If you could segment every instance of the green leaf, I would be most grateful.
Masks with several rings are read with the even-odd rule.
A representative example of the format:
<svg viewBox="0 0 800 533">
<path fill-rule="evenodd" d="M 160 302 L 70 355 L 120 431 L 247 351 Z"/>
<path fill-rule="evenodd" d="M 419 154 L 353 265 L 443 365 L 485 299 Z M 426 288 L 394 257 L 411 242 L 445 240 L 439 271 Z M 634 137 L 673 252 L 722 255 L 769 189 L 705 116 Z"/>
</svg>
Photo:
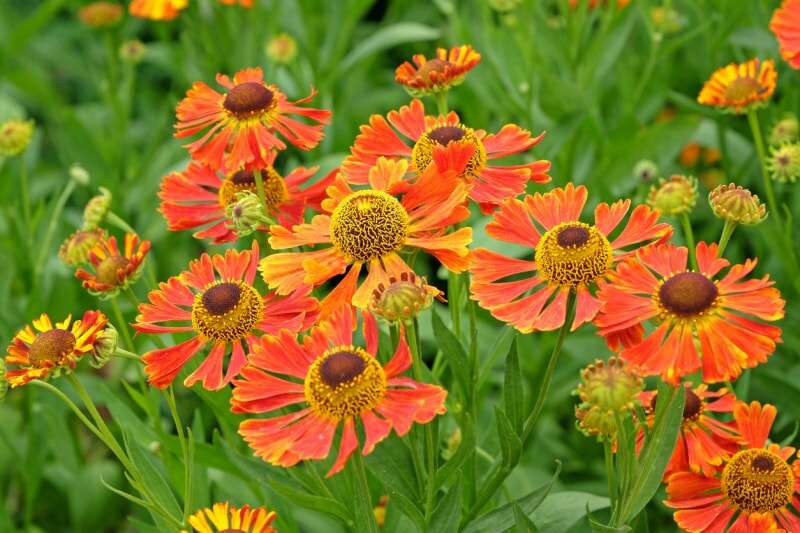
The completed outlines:
<svg viewBox="0 0 800 533">
<path fill-rule="evenodd" d="M 419 531 L 426 531 L 425 520 L 423 515 L 418 509 L 417 504 L 402 494 L 394 491 L 390 488 L 388 488 L 390 505 L 397 505 L 401 512 L 411 520 Z"/>
<path fill-rule="evenodd" d="M 462 440 L 456 453 L 442 466 L 437 471 L 434 478 L 434 490 L 437 490 L 448 482 L 452 476 L 458 473 L 466 459 L 474 453 L 475 437 L 474 427 L 468 423 L 462 429 Z"/>
<path fill-rule="evenodd" d="M 182 516 L 182 511 L 173 492 L 168 483 L 163 473 L 153 461 L 149 452 L 143 449 L 133 440 L 126 439 L 126 446 L 130 459 L 134 463 L 145 489 L 153 496 L 155 500 L 169 512 L 172 516 L 177 517 Z"/>
<path fill-rule="evenodd" d="M 337 501 L 331 498 L 311 494 L 297 487 L 290 484 L 279 481 L 273 478 L 268 478 L 267 482 L 272 489 L 277 493 L 296 505 L 324 513 L 338 518 L 347 523 L 351 523 L 351 514 L 349 510 Z"/>
<path fill-rule="evenodd" d="M 614 527 L 602 524 L 594 520 L 587 511 L 587 515 L 589 518 L 589 522 L 593 533 L 629 533 L 633 531 L 631 527 L 627 526 L 627 525 L 619 527 Z"/>
<path fill-rule="evenodd" d="M 513 509 L 515 522 L 514 531 L 516 533 L 536 533 L 538 529 L 531 519 L 523 512 L 519 505 L 514 502 Z"/>
<path fill-rule="evenodd" d="M 508 466 L 512 467 L 518 463 L 522 450 L 522 441 L 512 426 L 507 416 L 501 409 L 496 407 L 495 413 L 497 428 L 502 455 L 503 463 Z"/>
<path fill-rule="evenodd" d="M 383 482 L 385 486 L 408 497 L 413 501 L 420 501 L 420 496 L 417 490 L 417 484 L 411 452 L 401 439 L 394 437 L 385 440 L 369 455 L 365 459 L 367 465 L 374 475 Z"/>
<path fill-rule="evenodd" d="M 471 523 L 465 528 L 463 533 L 469 533 L 505 531 L 515 524 L 514 506 L 518 506 L 524 514 L 529 515 L 539 508 L 547 497 L 561 470 L 561 463 L 557 462 L 556 470 L 549 481 L 522 498 L 498 508 L 480 517 Z M 540 531 L 564 531 L 566 530 L 548 529 L 543 528 L 537 523 Z"/>
<path fill-rule="evenodd" d="M 506 361 L 503 395 L 505 409 L 505 413 L 516 435 L 521 435 L 523 424 L 524 392 L 523 390 L 522 379 L 516 347 L 512 342 Z"/>
<path fill-rule="evenodd" d="M 456 531 L 459 523 L 461 512 L 462 484 L 460 480 L 453 485 L 445 496 L 438 504 L 433 513 L 429 526 L 429 531 L 438 532 Z"/>
<path fill-rule="evenodd" d="M 411 22 L 400 22 L 383 27 L 364 40 L 351 51 L 340 63 L 337 72 L 343 73 L 363 58 L 403 43 L 424 41 L 437 39 L 441 35 L 439 30 L 422 24 Z"/>
<path fill-rule="evenodd" d="M 463 391 L 469 390 L 469 367 L 467 355 L 462 345 L 456 337 L 440 318 L 436 310 L 432 308 L 431 312 L 433 329 L 435 338 L 445 358 L 445 360 L 453 372 Z"/>
<path fill-rule="evenodd" d="M 627 524 L 645 507 L 659 488 L 664 471 L 673 451 L 678 435 L 682 419 L 685 396 L 682 385 L 675 387 L 662 383 L 658 387 L 655 417 L 650 437 L 645 443 L 640 455 L 637 470 L 637 475 L 628 494 L 624 494 L 620 506 L 619 523 Z"/>
<path fill-rule="evenodd" d="M 594 511 L 609 507 L 610 503 L 608 498 L 577 491 L 565 491 L 549 495 L 530 517 L 541 532 L 566 532 L 586 516 L 587 508 Z"/>
</svg>

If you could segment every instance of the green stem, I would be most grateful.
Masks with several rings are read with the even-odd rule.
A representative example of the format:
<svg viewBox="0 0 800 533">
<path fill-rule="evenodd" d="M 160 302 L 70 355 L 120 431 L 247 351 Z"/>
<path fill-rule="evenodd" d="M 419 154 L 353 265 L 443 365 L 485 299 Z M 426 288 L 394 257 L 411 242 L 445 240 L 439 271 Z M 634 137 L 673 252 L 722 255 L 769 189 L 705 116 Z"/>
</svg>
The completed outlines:
<svg viewBox="0 0 800 533">
<path fill-rule="evenodd" d="M 77 182 L 71 179 L 67 184 L 59 197 L 53 210 L 51 216 L 42 245 L 34 266 L 34 275 L 37 281 L 43 265 L 44 261 L 48 254 L 51 242 L 57 226 L 61 220 L 61 215 L 66 203 L 74 190 Z"/>
<path fill-rule="evenodd" d="M 576 297 L 575 291 L 571 290 L 568 297 L 565 320 L 560 330 L 548 362 L 533 409 L 524 424 L 521 439 L 523 443 L 523 448 L 535 428 L 542 410 L 549 391 L 551 381 L 560 356 L 564 340 L 571 327 L 575 315 Z M 471 521 L 496 492 L 516 465 L 504 465 L 501 460 L 495 466 L 479 493 L 475 503 L 468 513 L 462 526 Z"/>
<path fill-rule="evenodd" d="M 611 509 L 613 510 L 616 505 L 616 484 L 612 447 L 611 441 L 607 440 L 604 443 L 604 454 L 609 498 L 611 502 Z"/>
<path fill-rule="evenodd" d="M 780 213 L 769 173 L 767 169 L 766 160 L 766 153 L 758 117 L 757 111 L 753 109 L 748 112 L 748 121 L 753 137 L 756 150 L 760 161 L 763 181 L 769 208 L 778 225 L 779 231 L 783 230 Z"/>
<path fill-rule="evenodd" d="M 717 257 L 722 257 L 730 238 L 734 231 L 737 226 L 737 223 L 726 218 L 723 228 L 719 241 L 717 255 Z"/>
<path fill-rule="evenodd" d="M 444 90 L 436 93 L 436 99 L 438 114 L 443 116 L 448 113 L 448 94 L 449 90 Z"/>
<path fill-rule="evenodd" d="M 425 424 L 423 429 L 424 433 L 424 453 L 426 469 L 426 480 L 425 503 L 424 508 L 426 521 L 430 518 L 433 508 L 435 493 L 434 481 L 436 468 L 435 461 L 435 452 L 432 428 L 430 424 Z M 420 354 L 417 336 L 417 329 L 416 318 L 413 322 L 409 322 L 407 335 L 409 340 L 409 346 L 412 358 L 412 366 L 415 379 L 420 382 L 423 382 L 422 368 L 423 362 Z"/>
<path fill-rule="evenodd" d="M 117 322 L 118 329 L 122 334 L 127 348 L 132 350 L 136 349 L 135 348 L 129 329 L 128 324 L 125 320 L 117 302 L 117 297 L 115 296 L 110 299 L 110 303 Z"/>
<path fill-rule="evenodd" d="M 457 274 L 452 271 L 448 273 L 448 289 L 447 296 L 449 303 L 453 333 L 460 339 L 461 333 L 461 292 L 463 287 L 461 274 Z"/>
<path fill-rule="evenodd" d="M 29 194 L 29 189 L 27 171 L 27 166 L 25 161 L 24 154 L 20 154 L 19 158 L 20 166 L 20 176 L 23 213 L 23 220 L 26 233 L 27 244 L 30 245 L 32 229 L 31 226 L 31 214 Z"/>
<path fill-rule="evenodd" d="M 378 533 L 378 528 L 375 519 L 373 511 L 371 496 L 363 460 L 361 453 L 357 450 L 352 455 L 351 461 L 354 469 L 356 485 L 355 490 L 357 499 L 355 520 L 360 526 L 360 531 L 371 533 Z"/>
<path fill-rule="evenodd" d="M 114 356 L 137 361 L 142 364 L 144 363 L 139 355 L 124 349 L 117 347 L 114 353 Z"/>
<path fill-rule="evenodd" d="M 190 444 L 187 440 L 185 435 L 184 430 L 176 404 L 173 387 L 170 385 L 167 389 L 165 396 L 173 419 L 180 444 L 183 459 L 184 469 L 184 502 L 183 517 L 184 523 L 187 521 L 192 509 L 192 503 L 191 499 L 193 479 L 193 470 L 190 458 L 189 448 Z"/>
<path fill-rule="evenodd" d="M 260 169 L 254 170 L 254 175 L 256 186 L 258 196 L 262 205 L 263 211 L 265 215 L 269 213 L 269 210 L 265 194 L 263 178 Z"/>
<path fill-rule="evenodd" d="M 137 234 L 137 232 L 124 220 L 113 212 L 109 210 L 106 214 L 106 221 L 111 224 L 126 232 L 126 233 Z"/>
<path fill-rule="evenodd" d="M 695 241 L 691 224 L 688 213 L 685 212 L 680 215 L 681 222 L 689 254 L 690 262 L 694 270 L 698 269 L 696 258 Z"/>
</svg>

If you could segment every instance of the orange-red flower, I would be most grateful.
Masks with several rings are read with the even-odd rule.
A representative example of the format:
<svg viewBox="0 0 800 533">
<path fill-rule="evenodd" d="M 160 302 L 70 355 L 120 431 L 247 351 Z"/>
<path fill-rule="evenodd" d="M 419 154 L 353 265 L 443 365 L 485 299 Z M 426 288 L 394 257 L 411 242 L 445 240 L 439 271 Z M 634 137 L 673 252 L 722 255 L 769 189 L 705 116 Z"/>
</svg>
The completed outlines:
<svg viewBox="0 0 800 533">
<path fill-rule="evenodd" d="M 282 299 L 271 293 L 262 296 L 253 286 L 260 250 L 254 240 L 251 250 L 237 251 L 228 249 L 224 256 L 203 254 L 200 258 L 190 262 L 189 269 L 159 285 L 159 289 L 151 291 L 148 296 L 149 302 L 141 304 L 134 328 L 139 332 L 156 334 L 163 333 L 194 332 L 191 338 L 177 345 L 149 352 L 142 357 L 149 382 L 156 387 L 163 388 L 171 384 L 184 365 L 204 346 L 210 345 L 211 349 L 203 362 L 183 382 L 188 388 L 200 380 L 205 389 L 215 390 L 227 385 L 237 374 L 246 361 L 242 342 L 250 346 L 257 340 L 256 333 L 275 333 L 284 328 L 295 333 L 306 329 L 314 323 L 318 315 L 318 302 L 310 295 L 310 288 L 299 286 L 295 292 Z M 223 379 L 223 361 L 230 348 L 231 356 Z"/>
<path fill-rule="evenodd" d="M 129 5 L 129 13 L 133 16 L 155 20 L 170 20 L 176 17 L 182 9 L 186 8 L 188 4 L 188 0 L 132 0 Z"/>
<path fill-rule="evenodd" d="M 636 260 L 622 262 L 597 294 L 604 306 L 594 322 L 614 350 L 624 345 L 620 355 L 638 368 L 645 375 L 660 374 L 664 382 L 677 383 L 684 376 L 702 369 L 703 382 L 710 383 L 736 379 L 744 368 L 750 368 L 766 361 L 780 341 L 781 329 L 763 322 L 780 320 L 784 315 L 784 302 L 768 276 L 742 281 L 757 265 L 756 259 L 732 266 L 723 279 L 716 279 L 721 270 L 731 265 L 726 259 L 717 257 L 717 245 L 701 242 L 695 247 L 699 272 L 687 270 L 687 248 L 666 244 L 637 251 Z M 643 325 L 652 319 L 657 327 L 645 336 Z"/>
<path fill-rule="evenodd" d="M 772 60 L 764 60 L 754 59 L 742 64 L 732 63 L 715 71 L 710 78 L 704 85 L 697 99 L 700 104 L 717 107 L 733 113 L 740 114 L 762 105 L 772 96 L 776 86 L 777 74 Z"/>
<path fill-rule="evenodd" d="M 402 330 L 393 358 L 383 367 L 377 359 L 379 334 L 375 320 L 368 312 L 363 314 L 364 347 L 354 345 L 355 312 L 347 305 L 334 313 L 329 322 L 322 322 L 299 343 L 292 332 L 285 330 L 276 335 L 265 335 L 254 345 L 239 379 L 234 380 L 232 407 L 233 412 L 274 414 L 270 418 L 248 419 L 240 425 L 239 432 L 259 457 L 273 465 L 289 467 L 303 460 L 319 460 L 328 457 L 338 427 L 342 426 L 339 451 L 328 476 L 340 471 L 360 443 L 355 426 L 360 420 L 364 436 L 362 455 L 368 455 L 393 429 L 400 437 L 408 433 L 413 423 L 428 423 L 438 414 L 444 414 L 447 391 L 438 386 L 420 383 L 402 375 L 412 364 L 408 347 Z M 287 414 L 282 409 L 288 406 L 302 407 Z"/>
<path fill-rule="evenodd" d="M 340 169 L 352 183 L 367 184 L 370 170 L 380 157 L 407 160 L 409 172 L 422 173 L 431 165 L 434 149 L 441 146 L 460 145 L 468 152 L 468 162 L 460 176 L 470 187 L 469 197 L 485 207 L 501 203 L 504 199 L 524 193 L 527 182 L 544 183 L 551 179 L 547 174 L 551 163 L 543 160 L 523 164 L 504 166 L 489 165 L 492 161 L 529 150 L 541 141 L 545 134 L 533 138 L 530 132 L 512 124 L 504 125 L 497 134 L 488 134 L 483 130 L 474 130 L 461 123 L 457 113 L 451 112 L 446 116 L 426 116 L 422 102 L 415 99 L 409 105 L 388 113 L 386 118 L 377 114 L 370 117 L 369 124 L 361 126 L 361 131 L 351 149 L 351 155 L 344 160 Z"/>
<path fill-rule="evenodd" d="M 800 0 L 784 0 L 780 8 L 776 9 L 772 17 L 770 24 L 770 28 L 775 35 L 779 43 L 781 55 L 792 67 L 796 69 L 800 68 Z"/>
<path fill-rule="evenodd" d="M 289 294 L 302 284 L 318 285 L 342 273 L 348 273 L 326 297 L 322 305 L 324 317 L 341 304 L 351 304 L 361 308 L 367 308 L 373 291 L 382 283 L 387 286 L 390 277 L 401 278 L 403 273 L 412 271 L 398 252 L 421 249 L 435 256 L 447 268 L 457 273 L 468 268 L 468 246 L 472 236 L 472 228 L 462 228 L 446 234 L 448 227 L 467 218 L 469 213 L 465 205 L 467 188 L 457 177 L 465 162 L 456 149 L 437 148 L 434 152 L 435 163 L 412 183 L 405 181 L 408 163 L 404 160 L 379 159 L 369 174 L 370 189 L 353 191 L 341 174 L 328 189 L 329 198 L 322 202 L 323 213 L 314 217 L 311 222 L 294 226 L 291 230 L 280 226 L 271 226 L 270 246 L 277 250 L 308 245 L 330 244 L 312 251 L 273 254 L 263 259 L 260 267 L 264 280 L 279 294 Z M 359 286 L 359 274 L 365 265 L 369 273 Z"/>
<path fill-rule="evenodd" d="M 226 213 L 226 208 L 236 201 L 236 194 L 243 191 L 257 192 L 253 170 L 240 170 L 225 177 L 202 164 L 191 161 L 186 170 L 169 174 L 163 178 L 159 195 L 161 202 L 160 211 L 164 216 L 170 230 L 175 231 L 199 228 L 192 236 L 199 239 L 209 239 L 218 244 L 236 240 L 236 234 L 230 225 Z M 283 178 L 271 164 L 261 169 L 266 202 L 270 210 L 267 215 L 275 218 L 280 225 L 290 226 L 302 222 L 305 206 L 319 211 L 321 202 L 325 195 L 325 190 L 335 176 L 335 170 L 312 186 L 301 189 L 315 174 L 319 167 L 297 167 Z"/>
<path fill-rule="evenodd" d="M 18 331 L 7 348 L 5 378 L 12 388 L 24 385 L 35 379 L 44 379 L 56 375 L 62 371 L 74 369 L 79 359 L 95 351 L 108 323 L 106 316 L 98 311 L 86 311 L 81 319 L 73 322 L 70 314 L 64 321 L 53 324 L 47 314 L 43 313 L 39 318 L 32 321 L 33 328 L 29 325 Z"/>
<path fill-rule="evenodd" d="M 194 533 L 273 533 L 277 532 L 271 525 L 277 517 L 275 511 L 269 511 L 262 507 L 253 508 L 248 505 L 238 508 L 225 503 L 215 503 L 212 508 L 205 508 L 196 512 L 187 519 Z M 179 533 L 189 533 L 184 529 Z"/>
<path fill-rule="evenodd" d="M 449 52 L 446 48 L 437 48 L 435 57 L 428 60 L 424 54 L 417 54 L 412 57 L 413 65 L 407 61 L 398 66 L 395 71 L 395 80 L 402 85 L 414 96 L 420 96 L 444 91 L 462 83 L 466 74 L 481 62 L 481 55 L 468 44 L 450 48 Z"/>
<path fill-rule="evenodd" d="M 732 413 L 736 402 L 735 395 L 724 388 L 711 392 L 705 383 L 692 388 L 690 383 L 684 383 L 685 401 L 680 431 L 676 445 L 663 476 L 665 482 L 673 472 L 684 471 L 700 472 L 705 475 L 711 475 L 722 464 L 722 460 L 738 450 L 741 438 L 735 424 L 718 420 L 709 413 Z M 638 396 L 648 416 L 647 423 L 652 426 L 654 418 L 657 393 L 653 391 L 645 391 Z M 637 436 L 637 448 L 644 443 L 644 431 L 640 430 Z"/>
<path fill-rule="evenodd" d="M 233 5 L 237 4 L 242 6 L 248 8 L 252 7 L 253 3 L 253 0 L 219 0 L 221 4 L 228 5 Z"/>
<path fill-rule="evenodd" d="M 98 242 L 89 253 L 88 261 L 92 266 L 92 272 L 79 267 L 75 273 L 75 277 L 82 280 L 82 284 L 91 294 L 104 298 L 110 298 L 131 285 L 139 278 L 144 260 L 150 249 L 151 245 L 150 241 L 142 241 L 136 234 L 126 233 L 124 241 L 124 248 L 120 251 L 115 237 L 102 236 Z"/>
<path fill-rule="evenodd" d="M 470 269 L 472 276 L 471 297 L 499 320 L 506 322 L 525 333 L 537 330 L 552 330 L 564 325 L 568 294 L 572 289 L 577 292 L 576 313 L 572 326 L 573 330 L 594 318 L 601 303 L 591 295 L 590 288 L 609 273 L 615 262 L 631 252 L 631 246 L 642 246 L 670 238 L 671 226 L 658 222 L 658 212 L 644 205 L 637 206 L 621 231 L 615 231 L 630 208 L 631 200 L 620 200 L 611 205 L 601 203 L 594 210 L 594 226 L 579 221 L 588 195 L 587 187 L 568 184 L 563 188 L 557 188 L 544 194 L 527 195 L 522 199 L 510 198 L 502 204 L 486 227 L 487 234 L 498 240 L 536 250 L 530 259 L 517 259 L 483 248 L 474 249 Z"/>
<path fill-rule="evenodd" d="M 673 473 L 668 480 L 666 505 L 675 509 L 674 520 L 683 530 L 695 533 L 714 533 L 726 531 L 733 533 L 776 533 L 780 531 L 795 532 L 800 530 L 800 461 L 790 465 L 789 460 L 795 452 L 794 448 L 768 444 L 767 439 L 776 415 L 775 407 L 768 404 L 737 402 L 734 411 L 736 425 L 743 438 L 743 444 L 712 473 L 707 475 L 688 471 Z"/>
<path fill-rule="evenodd" d="M 223 168 L 229 171 L 237 170 L 248 164 L 268 163 L 271 151 L 285 149 L 286 145 L 279 135 L 292 144 L 304 150 L 314 148 L 323 137 L 323 126 L 330 120 L 331 112 L 323 110 L 298 106 L 312 99 L 317 92 L 313 90 L 308 97 L 292 102 L 276 85 L 264 83 L 262 68 L 249 68 L 237 72 L 232 79 L 219 73 L 216 78 L 218 84 L 227 90 L 223 95 L 203 82 L 196 82 L 176 108 L 177 119 L 175 137 L 182 138 L 205 132 L 199 139 L 187 145 L 193 158 L 213 168 Z M 291 115 L 304 116 L 316 123 L 312 125 L 293 119 Z"/>
</svg>

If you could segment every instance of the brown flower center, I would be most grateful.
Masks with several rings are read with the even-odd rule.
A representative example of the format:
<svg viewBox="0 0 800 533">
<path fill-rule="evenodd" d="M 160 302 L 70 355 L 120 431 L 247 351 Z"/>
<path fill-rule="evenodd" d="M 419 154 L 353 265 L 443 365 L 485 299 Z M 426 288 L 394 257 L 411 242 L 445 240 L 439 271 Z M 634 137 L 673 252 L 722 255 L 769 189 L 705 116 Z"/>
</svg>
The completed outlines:
<svg viewBox="0 0 800 533">
<path fill-rule="evenodd" d="M 350 381 L 362 373 L 366 365 L 363 359 L 357 355 L 347 351 L 341 351 L 328 356 L 320 367 L 320 377 L 324 383 L 333 388 L 337 387 L 343 383 Z"/>
<path fill-rule="evenodd" d="M 675 275 L 664 282 L 660 288 L 658 295 L 660 303 L 666 310 L 679 316 L 697 316 L 709 309 L 714 303 L 718 294 L 718 290 L 715 284 L 702 274 L 695 272 L 684 272 Z"/>
<path fill-rule="evenodd" d="M 556 239 L 559 245 L 563 247 L 575 247 L 584 245 L 589 240 L 590 236 L 588 229 L 582 226 L 569 226 L 560 230 L 557 235 Z"/>
<path fill-rule="evenodd" d="M 453 64 L 448 61 L 439 59 L 432 59 L 425 62 L 418 70 L 418 74 L 421 79 L 427 83 L 431 83 L 431 73 L 442 73 Z"/>
<path fill-rule="evenodd" d="M 236 202 L 238 193 L 246 191 L 257 193 L 257 189 L 254 172 L 246 170 L 240 170 L 231 175 L 221 183 L 218 195 L 220 205 L 224 208 Z M 288 191 L 283 178 L 271 165 L 261 170 L 262 181 L 264 192 L 265 200 L 270 212 L 274 212 L 288 197 Z"/>
<path fill-rule="evenodd" d="M 428 133 L 428 137 L 444 147 L 452 141 L 457 141 L 462 139 L 466 133 L 462 128 L 455 126 L 444 126 L 433 129 Z"/>
<path fill-rule="evenodd" d="M 683 412 L 683 416 L 684 420 L 693 420 L 700 414 L 703 406 L 703 402 L 697 394 L 686 386 L 685 391 L 685 402 Z"/>
<path fill-rule="evenodd" d="M 241 295 L 241 289 L 237 284 L 231 283 L 222 283 L 208 289 L 203 293 L 202 302 L 207 311 L 214 316 L 222 315 L 233 309 L 239 302 Z"/>
<path fill-rule="evenodd" d="M 739 77 L 731 82 L 725 89 L 724 94 L 725 99 L 730 100 L 743 100 L 755 95 L 761 91 L 761 87 L 759 83 L 756 79 L 748 77 Z"/>
<path fill-rule="evenodd" d="M 48 364 L 59 364 L 62 358 L 74 349 L 76 342 L 75 336 L 69 331 L 61 329 L 53 329 L 39 334 L 31 345 L 28 357 L 31 365 L 37 368 L 48 366 Z"/>
<path fill-rule="evenodd" d="M 247 82 L 237 85 L 229 91 L 224 100 L 223 104 L 224 108 L 239 118 L 247 118 L 260 113 L 270 108 L 273 103 L 274 93 L 262 84 L 255 82 Z"/>
<path fill-rule="evenodd" d="M 779 456 L 767 450 L 755 448 L 738 452 L 725 466 L 720 479 L 723 492 L 728 499 L 746 513 L 771 513 L 785 506 L 791 502 L 794 492 L 794 475 L 790 466 Z"/>
<path fill-rule="evenodd" d="M 233 184 L 243 186 L 255 186 L 255 180 L 254 175 L 252 171 L 244 170 L 240 170 L 231 175 L 230 180 Z"/>
<path fill-rule="evenodd" d="M 203 337 L 216 341 L 232 341 L 245 338 L 262 318 L 264 306 L 263 299 L 251 285 L 241 281 L 223 281 L 215 284 L 208 288 L 204 292 L 196 294 L 192 309 L 192 324 L 195 331 Z"/>
<path fill-rule="evenodd" d="M 382 367 L 374 357 L 361 348 L 352 346 L 336 346 L 323 353 L 312 363 L 305 378 L 304 389 L 305 397 L 311 408 L 319 415 L 332 420 L 341 420 L 351 416 L 357 416 L 367 410 L 374 408 L 384 397 L 386 390 L 386 377 Z"/>
<path fill-rule="evenodd" d="M 101 283 L 113 286 L 119 285 L 122 281 L 119 275 L 120 271 L 124 271 L 130 264 L 130 261 L 126 258 L 119 255 L 113 255 L 104 259 L 96 268 L 96 277 Z"/>
</svg>

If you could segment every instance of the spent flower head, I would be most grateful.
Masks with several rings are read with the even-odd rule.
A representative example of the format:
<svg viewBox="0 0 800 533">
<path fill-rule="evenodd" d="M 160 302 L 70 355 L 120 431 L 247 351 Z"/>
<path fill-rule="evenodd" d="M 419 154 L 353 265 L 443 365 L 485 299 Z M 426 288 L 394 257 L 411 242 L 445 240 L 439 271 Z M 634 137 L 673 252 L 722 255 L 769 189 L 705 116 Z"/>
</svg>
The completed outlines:
<svg viewBox="0 0 800 533">
<path fill-rule="evenodd" d="M 146 47 L 144 43 L 136 38 L 131 40 L 128 40 L 122 43 L 119 50 L 119 55 L 120 59 L 126 62 L 133 63 L 133 64 L 138 63 L 143 59 L 146 51 Z"/>
<path fill-rule="evenodd" d="M 123 8 L 120 4 L 106 1 L 98 1 L 87 4 L 78 10 L 78 17 L 83 24 L 90 27 L 97 28 L 112 26 L 119 22 L 123 15 Z"/>
<path fill-rule="evenodd" d="M 649 182 L 653 180 L 657 177 L 659 170 L 657 165 L 652 160 L 644 159 L 636 163 L 633 169 L 634 176 L 641 182 Z"/>
<path fill-rule="evenodd" d="M 800 143 L 791 143 L 771 148 L 771 155 L 767 158 L 766 167 L 773 179 L 782 183 L 789 182 L 794 183 L 800 176 Z"/>
<path fill-rule="evenodd" d="M 259 228 L 267 226 L 275 222 L 265 214 L 263 205 L 258 196 L 258 195 L 249 190 L 245 190 L 235 194 L 235 201 L 226 206 L 226 215 L 230 222 L 231 227 L 239 237 L 250 235 Z"/>
<path fill-rule="evenodd" d="M 770 131 L 769 138 L 770 145 L 775 146 L 779 146 L 786 143 L 793 143 L 800 140 L 800 125 L 795 114 L 788 114 L 773 125 Z"/>
<path fill-rule="evenodd" d="M 387 284 L 380 283 L 373 293 L 373 300 L 369 309 L 375 314 L 390 322 L 404 321 L 413 319 L 423 310 L 431 306 L 434 298 L 444 301 L 441 291 L 427 284 L 424 277 L 418 277 L 412 272 L 402 272 L 399 277 L 390 276 Z"/>
<path fill-rule="evenodd" d="M 0 125 L 0 156 L 5 156 L 7 157 L 17 155 L 24 151 L 29 144 L 33 134 L 34 124 L 33 120 L 10 119 Z"/>
<path fill-rule="evenodd" d="M 695 204 L 697 199 L 697 181 L 694 177 L 681 175 L 673 175 L 666 179 L 660 179 L 658 184 L 651 187 L 647 200 L 647 204 L 654 208 L 658 209 L 663 215 L 677 215 L 691 211 Z"/>
<path fill-rule="evenodd" d="M 292 36 L 287 33 L 280 33 L 269 39 L 265 46 L 265 52 L 268 58 L 276 63 L 283 64 L 287 64 L 292 62 L 296 58 L 298 49 L 296 40 Z"/>
<path fill-rule="evenodd" d="M 91 230 L 77 230 L 66 239 L 62 244 L 59 250 L 59 258 L 68 265 L 75 266 L 88 262 L 91 249 L 107 236 L 105 232 L 102 228 L 96 228 Z"/>
<path fill-rule="evenodd" d="M 761 223 L 767 216 L 766 206 L 760 200 L 757 195 L 752 194 L 750 190 L 731 183 L 726 185 L 719 185 L 710 192 L 708 199 L 713 212 L 718 218 L 739 224 L 752 225 Z"/>
</svg>

